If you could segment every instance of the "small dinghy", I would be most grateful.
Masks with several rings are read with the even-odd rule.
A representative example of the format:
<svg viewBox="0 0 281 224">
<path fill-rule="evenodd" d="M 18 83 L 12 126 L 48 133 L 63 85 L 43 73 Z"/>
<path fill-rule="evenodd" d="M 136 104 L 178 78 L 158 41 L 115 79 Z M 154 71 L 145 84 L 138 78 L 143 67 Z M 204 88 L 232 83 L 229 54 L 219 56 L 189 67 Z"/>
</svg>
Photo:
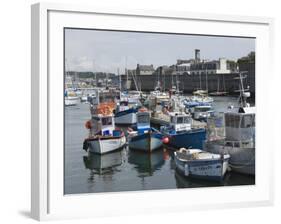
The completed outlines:
<svg viewBox="0 0 281 224">
<path fill-rule="evenodd" d="M 196 178 L 209 180 L 220 181 L 223 179 L 228 167 L 228 163 L 230 156 L 227 154 L 215 154 L 211 153 L 198 149 L 188 149 L 182 148 L 178 151 L 174 152 L 174 157 L 177 170 L 182 174 L 187 177 L 192 177 Z"/>
</svg>

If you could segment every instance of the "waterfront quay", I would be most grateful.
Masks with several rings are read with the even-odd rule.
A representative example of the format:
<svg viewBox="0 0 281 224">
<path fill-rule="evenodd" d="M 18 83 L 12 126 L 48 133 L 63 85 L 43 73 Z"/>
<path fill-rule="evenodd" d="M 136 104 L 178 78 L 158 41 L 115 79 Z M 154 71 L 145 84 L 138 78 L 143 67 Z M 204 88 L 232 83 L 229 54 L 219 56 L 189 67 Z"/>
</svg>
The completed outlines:
<svg viewBox="0 0 281 224">
<path fill-rule="evenodd" d="M 129 89 L 133 89 L 135 90 L 138 88 L 144 91 L 152 91 L 155 87 L 158 80 L 161 79 L 162 88 L 168 90 L 172 88 L 172 84 L 176 82 L 172 80 L 178 80 L 179 89 L 185 93 L 191 93 L 197 89 L 206 89 L 210 92 L 214 92 L 218 90 L 218 85 L 220 91 L 224 90 L 231 94 L 235 94 L 238 87 L 237 80 L 234 79 L 239 75 L 236 71 L 235 73 L 225 74 L 209 74 L 206 76 L 205 74 L 201 75 L 184 75 L 164 74 L 160 75 L 160 78 L 158 74 L 146 75 L 141 75 L 137 76 L 137 83 L 141 84 L 137 88 L 134 81 L 130 77 L 128 82 L 129 86 Z M 253 96 L 255 95 L 255 78 L 253 73 L 248 73 L 247 79 L 245 81 L 245 86 L 250 86 L 250 91 Z M 122 77 L 122 86 L 124 90 L 127 82 L 127 78 L 124 74 Z"/>
</svg>

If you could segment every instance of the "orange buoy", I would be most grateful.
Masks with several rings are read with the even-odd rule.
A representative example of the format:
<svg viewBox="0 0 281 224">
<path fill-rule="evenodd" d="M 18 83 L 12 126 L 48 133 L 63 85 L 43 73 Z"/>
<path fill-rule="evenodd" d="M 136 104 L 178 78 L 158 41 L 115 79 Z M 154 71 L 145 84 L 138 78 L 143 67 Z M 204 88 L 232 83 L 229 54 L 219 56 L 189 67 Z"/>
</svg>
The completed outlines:
<svg viewBox="0 0 281 224">
<path fill-rule="evenodd" d="M 87 129 L 91 129 L 92 128 L 92 124 L 91 120 L 88 120 L 85 124 L 85 126 Z"/>
<path fill-rule="evenodd" d="M 163 138 L 162 141 L 164 144 L 168 144 L 170 140 L 169 137 L 168 138 L 167 136 Z"/>
</svg>

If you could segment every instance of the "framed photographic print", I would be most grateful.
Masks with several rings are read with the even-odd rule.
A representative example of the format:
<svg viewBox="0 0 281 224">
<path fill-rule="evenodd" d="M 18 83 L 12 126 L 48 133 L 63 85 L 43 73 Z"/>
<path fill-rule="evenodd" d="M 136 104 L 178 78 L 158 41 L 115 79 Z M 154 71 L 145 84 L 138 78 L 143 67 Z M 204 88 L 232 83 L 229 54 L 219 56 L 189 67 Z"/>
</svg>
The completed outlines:
<svg viewBox="0 0 281 224">
<path fill-rule="evenodd" d="M 263 92 L 270 88 L 270 80 L 273 42 L 272 38 L 273 20 L 269 18 L 205 14 L 198 13 L 113 9 L 101 9 L 80 6 L 40 3 L 32 6 L 32 201 L 32 217 L 39 220 L 62 218 L 92 217 L 173 211 L 183 212 L 192 209 L 270 205 L 273 199 L 272 178 L 272 161 L 273 149 L 267 129 L 270 129 L 270 117 L 267 100 Z M 121 205 L 124 201 L 128 204 L 125 211 Z"/>
</svg>

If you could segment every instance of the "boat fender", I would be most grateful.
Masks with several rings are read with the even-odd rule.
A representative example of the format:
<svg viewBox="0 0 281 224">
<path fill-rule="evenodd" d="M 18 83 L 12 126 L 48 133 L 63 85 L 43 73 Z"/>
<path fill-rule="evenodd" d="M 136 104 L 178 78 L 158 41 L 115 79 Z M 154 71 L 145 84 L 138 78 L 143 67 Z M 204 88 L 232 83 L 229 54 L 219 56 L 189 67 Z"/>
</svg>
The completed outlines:
<svg viewBox="0 0 281 224">
<path fill-rule="evenodd" d="M 170 141 L 169 137 L 168 136 L 164 136 L 166 137 L 163 137 L 162 141 L 164 144 L 168 144 Z"/>
</svg>

